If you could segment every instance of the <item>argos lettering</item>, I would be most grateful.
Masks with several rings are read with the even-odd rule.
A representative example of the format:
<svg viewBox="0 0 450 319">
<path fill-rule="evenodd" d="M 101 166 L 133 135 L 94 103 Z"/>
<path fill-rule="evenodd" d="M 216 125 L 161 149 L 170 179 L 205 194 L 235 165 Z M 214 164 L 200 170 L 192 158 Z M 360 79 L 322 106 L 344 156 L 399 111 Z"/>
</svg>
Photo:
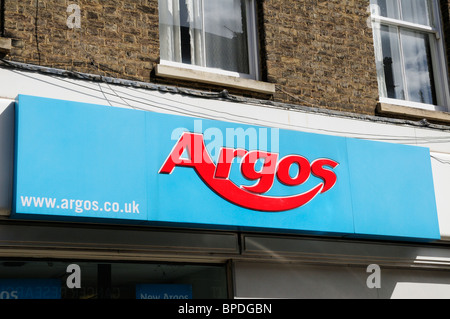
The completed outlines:
<svg viewBox="0 0 450 319">
<path fill-rule="evenodd" d="M 251 151 L 243 149 L 221 148 L 216 165 L 207 150 L 202 134 L 185 132 L 178 141 L 160 169 L 159 174 L 171 174 L 176 167 L 193 168 L 201 180 L 212 190 L 226 200 L 238 206 L 253 210 L 267 212 L 281 212 L 291 210 L 305 205 L 319 195 L 330 191 L 338 181 L 334 169 L 340 164 L 334 160 L 326 158 L 318 158 L 311 163 L 308 159 L 299 155 L 289 155 L 282 158 L 276 153 L 257 150 Z M 322 181 L 304 193 L 288 196 L 271 196 L 265 195 L 272 187 L 276 179 L 284 185 L 293 187 L 304 184 L 313 175 Z M 237 185 L 230 178 L 230 174 L 233 163 L 236 158 L 240 158 L 240 172 L 248 181 L 256 181 L 252 186 Z M 298 171 L 295 176 L 291 176 L 290 171 L 295 164 Z M 262 167 L 257 169 L 257 165 Z"/>
</svg>

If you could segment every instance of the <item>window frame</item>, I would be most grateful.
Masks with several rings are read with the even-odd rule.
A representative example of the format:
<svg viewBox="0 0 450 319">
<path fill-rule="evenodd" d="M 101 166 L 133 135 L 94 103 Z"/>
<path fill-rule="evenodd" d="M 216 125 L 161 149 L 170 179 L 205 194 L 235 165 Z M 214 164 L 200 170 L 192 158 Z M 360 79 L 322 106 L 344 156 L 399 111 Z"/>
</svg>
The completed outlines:
<svg viewBox="0 0 450 319">
<path fill-rule="evenodd" d="M 246 16 L 247 24 L 247 41 L 248 51 L 249 73 L 243 73 L 225 70 L 225 69 L 214 68 L 179 62 L 169 61 L 171 60 L 160 59 L 159 64 L 174 67 L 209 73 L 245 79 L 261 81 L 259 50 L 257 18 L 256 0 L 241 0 L 245 1 L 247 17 Z M 202 50 L 205 52 L 204 41 Z M 202 0 L 202 7 L 205 0 Z M 204 20 L 204 12 L 202 17 Z M 159 50 L 162 50 L 161 46 Z M 204 29 L 203 34 L 204 36 Z"/>
<path fill-rule="evenodd" d="M 430 0 L 430 26 L 418 24 L 402 20 L 385 17 L 378 14 L 376 8 L 371 3 L 370 7 L 372 30 L 380 29 L 381 25 L 385 26 L 394 27 L 399 30 L 399 43 L 401 43 L 400 38 L 400 30 L 415 31 L 428 34 L 431 54 L 431 61 L 434 78 L 434 87 L 436 96 L 436 100 L 437 105 L 429 104 L 406 100 L 384 97 L 379 86 L 379 102 L 384 103 L 435 111 L 450 111 L 449 107 L 450 98 L 448 80 L 448 71 L 444 45 L 443 41 L 444 37 L 442 23 L 442 18 L 439 6 L 436 0 Z M 373 31 L 374 39 L 375 52 L 382 48 L 377 48 L 376 31 Z M 406 78 L 406 69 L 402 63 L 403 78 Z"/>
</svg>

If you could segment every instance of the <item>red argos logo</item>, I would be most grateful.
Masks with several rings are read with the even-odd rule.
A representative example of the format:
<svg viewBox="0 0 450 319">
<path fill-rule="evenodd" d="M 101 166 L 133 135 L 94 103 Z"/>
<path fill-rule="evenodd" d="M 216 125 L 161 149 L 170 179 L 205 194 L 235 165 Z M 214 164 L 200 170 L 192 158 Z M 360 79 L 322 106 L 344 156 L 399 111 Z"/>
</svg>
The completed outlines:
<svg viewBox="0 0 450 319">
<path fill-rule="evenodd" d="M 279 154 L 261 151 L 248 151 L 243 149 L 221 148 L 217 164 L 214 163 L 206 148 L 202 134 L 185 132 L 180 138 L 159 171 L 160 174 L 171 174 L 177 166 L 190 168 L 194 169 L 203 182 L 209 186 L 214 192 L 233 204 L 252 210 L 268 212 L 281 212 L 291 210 L 303 206 L 320 194 L 325 193 L 334 187 L 337 181 L 337 177 L 333 169 L 340 165 L 336 161 L 324 158 L 317 159 L 311 163 L 304 157 L 297 155 L 289 155 L 280 159 Z M 276 177 L 282 184 L 289 186 L 296 186 L 305 183 L 312 174 L 323 181 L 306 192 L 298 195 L 282 197 L 269 196 L 263 195 L 271 189 Z M 253 186 L 239 186 L 230 180 L 230 174 L 232 163 L 237 156 L 241 158 L 240 171 L 245 178 L 256 182 Z M 298 174 L 292 178 L 289 172 L 292 165 L 298 165 Z M 263 160 L 262 169 L 256 170 L 256 162 Z M 187 158 L 181 156 L 187 152 Z"/>
</svg>

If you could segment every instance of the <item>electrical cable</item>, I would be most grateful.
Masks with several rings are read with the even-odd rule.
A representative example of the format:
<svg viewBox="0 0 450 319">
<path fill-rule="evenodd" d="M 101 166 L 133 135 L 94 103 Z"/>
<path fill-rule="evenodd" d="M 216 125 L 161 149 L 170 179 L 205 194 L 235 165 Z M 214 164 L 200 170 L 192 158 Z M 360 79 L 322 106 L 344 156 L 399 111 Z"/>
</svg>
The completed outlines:
<svg viewBox="0 0 450 319">
<path fill-rule="evenodd" d="M 156 98 L 168 101 L 170 104 L 150 100 L 146 98 L 138 97 L 118 89 L 114 89 L 108 85 L 112 92 L 123 101 L 123 103 L 117 102 L 114 103 L 128 107 L 132 107 L 128 101 L 138 103 L 152 108 L 156 111 L 159 109 L 174 112 L 188 116 L 198 116 L 204 118 L 215 120 L 222 119 L 226 121 L 238 121 L 244 124 L 255 125 L 255 121 L 260 122 L 262 126 L 280 127 L 278 126 L 291 127 L 297 130 L 300 129 L 312 130 L 334 134 L 342 134 L 348 136 L 354 136 L 361 139 L 388 141 L 420 143 L 446 143 L 450 142 L 450 137 L 442 136 L 443 137 L 436 136 L 424 137 L 402 136 L 364 133 L 358 132 L 342 131 L 320 128 L 314 128 L 301 126 L 287 123 L 283 123 L 267 120 L 259 120 L 252 117 L 244 116 L 228 112 L 221 111 L 175 100 L 160 96 L 156 97 L 144 89 L 138 93 L 150 96 L 154 99 Z M 52 74 L 51 78 L 100 93 L 103 95 L 111 106 L 111 104 L 107 97 L 110 93 L 106 92 L 100 87 L 96 89 L 90 86 L 77 83 Z M 188 111 L 183 107 L 175 106 L 173 103 L 184 105 L 193 108 L 208 111 L 208 113 L 201 112 L 192 110 Z M 52 82 L 47 82 L 33 77 L 29 77 L 35 80 L 41 81 L 67 89 L 67 86 L 57 85 Z M 148 109 L 136 106 L 133 108 L 149 111 Z M 134 87 L 128 87 L 126 88 L 136 91 L 139 89 Z M 25 76 L 22 72 L 16 72 L 15 73 Z M 217 115 L 211 115 L 211 112 L 215 112 Z M 89 95 L 93 97 L 98 98 L 96 95 Z M 129 96 L 126 99 L 123 95 Z M 80 91 L 72 90 L 78 93 Z"/>
<path fill-rule="evenodd" d="M 105 100 L 107 101 L 110 106 L 114 106 L 110 103 L 109 99 L 108 99 L 103 91 L 102 86 L 101 88 L 101 83 L 98 83 L 98 85 L 102 94 L 103 95 Z"/>
<path fill-rule="evenodd" d="M 430 156 L 433 160 L 434 159 L 439 162 L 445 165 L 450 165 L 450 160 L 444 160 L 437 157 L 437 156 L 432 155 Z"/>
<path fill-rule="evenodd" d="M 39 11 L 39 0 L 36 0 L 36 4 L 35 23 L 35 36 L 36 46 L 38 57 L 38 63 L 40 66 L 41 62 L 41 55 L 39 42 L 38 29 Z"/>
<path fill-rule="evenodd" d="M 109 83 L 107 83 L 108 88 L 115 93 L 116 96 L 118 97 L 130 107 L 130 108 L 135 109 L 137 108 L 133 106 L 128 103 L 127 101 L 117 94 L 117 92 L 111 87 Z"/>
<path fill-rule="evenodd" d="M 419 139 L 417 137 L 405 136 L 399 136 L 376 134 L 372 134 L 356 132 L 349 132 L 325 129 L 319 128 L 313 129 L 313 128 L 290 124 L 284 123 L 280 123 L 272 121 L 265 121 L 265 125 L 274 126 L 276 127 L 281 125 L 304 129 L 321 131 L 330 133 L 347 135 L 351 134 L 360 136 L 361 135 L 369 136 L 378 140 L 382 140 L 409 141 L 416 141 Z M 239 119 L 245 118 L 249 120 L 249 122 L 245 122 L 245 124 L 254 125 L 255 118 L 234 114 L 233 113 L 214 110 L 207 108 L 203 108 L 199 106 L 181 102 L 163 97 L 157 97 L 163 99 L 180 104 L 183 104 L 191 107 L 195 107 L 204 109 L 209 111 L 213 111 L 232 116 L 239 117 Z M 450 142 L 450 136 L 448 137 L 420 137 L 425 142 L 435 142 L 438 140 L 442 140 L 442 142 Z M 122 94 L 131 96 L 135 98 L 134 96 L 126 92 L 118 91 Z M 230 120 L 230 118 L 223 117 L 226 120 Z M 149 94 L 150 93 L 144 92 L 139 93 Z M 132 100 L 138 102 L 138 101 L 131 99 Z M 137 89 L 131 88 L 135 90 Z"/>
<path fill-rule="evenodd" d="M 83 85 L 62 78 L 55 75 L 49 75 L 52 79 L 61 81 L 90 90 L 96 93 L 101 93 L 105 101 L 112 107 L 113 103 L 125 107 L 147 111 L 155 111 L 162 110 L 172 112 L 190 117 L 195 116 L 211 120 L 238 121 L 241 123 L 249 125 L 256 125 L 255 121 L 261 124 L 258 125 L 273 127 L 289 127 L 297 130 L 301 129 L 348 136 L 352 136 L 359 139 L 408 143 L 417 144 L 429 144 L 450 143 L 450 136 L 397 136 L 389 134 L 378 134 L 344 131 L 321 128 L 315 128 L 263 119 L 257 119 L 253 117 L 236 114 L 231 112 L 223 111 L 168 98 L 164 96 L 156 96 L 148 91 L 140 89 L 136 87 L 126 87 L 127 90 L 134 91 L 141 96 L 136 96 L 131 93 L 120 90 L 125 87 L 114 88 L 106 81 L 104 81 L 112 93 L 105 92 L 102 87 L 101 82 L 97 83 L 98 89 L 87 85 Z M 79 35 L 78 47 L 86 56 L 91 61 L 86 65 L 90 66 L 112 78 L 122 73 L 103 64 L 97 63 L 92 55 L 84 48 L 81 31 Z M 39 39 L 39 0 L 36 0 L 35 23 L 34 37 L 35 37 L 38 60 L 38 64 L 41 65 L 41 55 Z M 249 104 L 245 99 L 240 100 L 220 93 L 213 93 L 208 96 L 203 92 L 196 97 L 220 99 L 221 98 L 237 101 Z M 307 101 L 286 91 L 281 88 L 277 88 L 277 90 L 300 102 L 316 108 L 322 108 L 318 105 Z M 54 83 L 29 76 L 32 79 L 79 93 L 81 92 Z M 450 160 L 444 160 L 432 155 L 431 157 L 443 164 L 450 165 Z M 108 97 L 108 95 L 119 98 L 122 102 L 116 101 L 112 103 Z M 98 95 L 88 94 L 84 92 L 82 94 L 99 99 Z M 128 76 L 129 80 L 139 82 L 139 80 Z M 128 102 L 146 106 L 144 107 L 134 106 Z M 60 62 L 54 64 L 65 65 L 69 63 Z M 22 76 L 27 76 L 23 74 L 24 73 L 12 71 Z M 174 93 L 179 93 L 181 92 L 173 89 Z M 149 98 L 140 97 L 143 95 L 149 96 Z M 1 62 L 9 63 L 1 58 Z M 158 102 L 151 99 L 156 99 L 161 100 Z M 188 91 L 184 91 L 183 94 L 188 94 Z M 182 108 L 182 106 L 185 106 L 191 109 Z M 263 105 L 263 102 L 257 105 Z"/>
</svg>

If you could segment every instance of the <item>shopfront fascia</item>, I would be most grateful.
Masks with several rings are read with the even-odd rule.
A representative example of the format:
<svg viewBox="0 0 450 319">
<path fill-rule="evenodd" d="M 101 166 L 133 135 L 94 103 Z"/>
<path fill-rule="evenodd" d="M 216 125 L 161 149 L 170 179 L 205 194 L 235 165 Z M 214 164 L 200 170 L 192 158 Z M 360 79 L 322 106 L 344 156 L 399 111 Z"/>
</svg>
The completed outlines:
<svg viewBox="0 0 450 319">
<path fill-rule="evenodd" d="M 7 99 L 2 100 L 2 144 L 12 152 L 3 155 L 2 185 L 11 194 L 2 199 L 3 217 L 0 227 L 0 255 L 5 258 L 38 258 L 42 259 L 210 263 L 228 263 L 240 275 L 254 262 L 291 264 L 352 265 L 365 268 L 369 264 L 398 268 L 448 269 L 450 256 L 444 246 L 450 233 L 446 215 L 450 208 L 445 192 L 450 174 L 447 163 L 450 152 L 448 132 L 437 129 L 318 113 L 217 100 L 87 81 L 77 81 L 40 74 L 2 69 L 0 75 L 6 85 L 0 89 Z M 233 144 L 227 138 L 227 129 L 237 143 L 237 132 L 243 132 L 248 139 L 255 131 L 256 144 Z M 304 171 L 286 173 L 300 166 Z M 235 296 L 248 296 L 241 290 Z M 226 154 L 231 154 L 232 161 L 227 161 Z"/>
<path fill-rule="evenodd" d="M 401 241 L 437 241 L 440 236 L 429 149 L 420 147 L 378 142 L 241 124 L 136 110 L 132 110 L 24 95 L 18 95 L 15 105 L 15 151 L 12 219 L 83 222 L 195 228 L 212 230 L 249 231 L 288 234 L 322 235 L 351 238 L 376 238 Z"/>
</svg>

